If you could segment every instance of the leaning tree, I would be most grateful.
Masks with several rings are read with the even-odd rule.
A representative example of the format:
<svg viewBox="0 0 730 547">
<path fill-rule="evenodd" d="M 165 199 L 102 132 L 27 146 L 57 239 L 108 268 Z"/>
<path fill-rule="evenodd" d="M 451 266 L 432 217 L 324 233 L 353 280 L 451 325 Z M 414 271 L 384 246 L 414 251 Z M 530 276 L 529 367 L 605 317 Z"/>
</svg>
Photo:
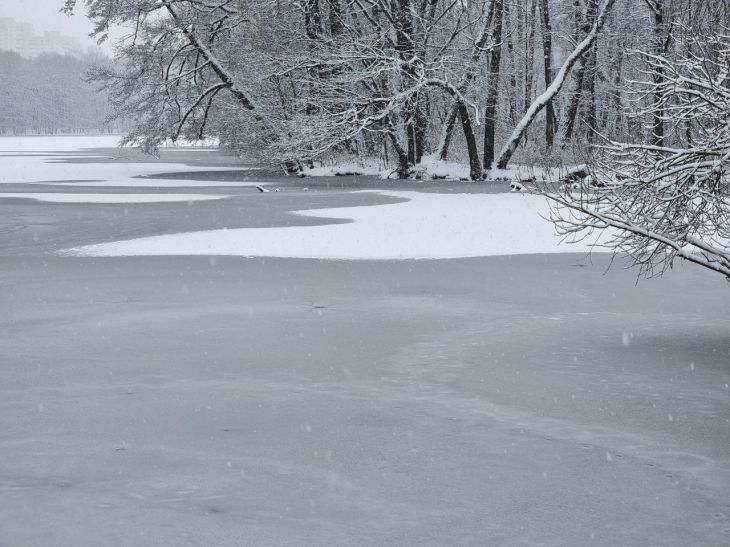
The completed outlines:
<svg viewBox="0 0 730 547">
<path fill-rule="evenodd" d="M 64 9 L 70 15 L 78 4 L 84 4 L 88 17 L 95 25 L 93 34 L 100 40 L 107 39 L 110 28 L 119 27 L 127 33 L 116 45 L 115 63 L 92 70 L 92 79 L 100 82 L 109 95 L 118 114 L 134 121 L 134 127 L 125 140 L 152 151 L 164 140 L 182 137 L 202 138 L 216 103 L 225 100 L 234 102 L 241 111 L 248 112 L 258 126 L 266 127 L 266 122 L 253 97 L 249 76 L 252 71 L 230 47 L 231 38 L 250 22 L 247 2 L 234 0 L 65 0 Z"/>
</svg>

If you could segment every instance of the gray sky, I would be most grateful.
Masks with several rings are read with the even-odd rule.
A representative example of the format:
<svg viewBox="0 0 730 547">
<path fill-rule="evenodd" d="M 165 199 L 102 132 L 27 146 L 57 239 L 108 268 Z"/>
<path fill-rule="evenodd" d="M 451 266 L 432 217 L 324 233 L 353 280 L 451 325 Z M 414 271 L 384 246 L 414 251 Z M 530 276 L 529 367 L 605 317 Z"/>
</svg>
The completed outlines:
<svg viewBox="0 0 730 547">
<path fill-rule="evenodd" d="M 18 21 L 30 23 L 34 25 L 38 34 L 48 30 L 56 30 L 69 35 L 79 37 L 83 48 L 95 44 L 95 40 L 89 39 L 88 35 L 93 27 L 85 16 L 83 8 L 83 0 L 79 0 L 75 16 L 69 17 L 59 12 L 64 0 L 0 0 L 0 17 L 12 17 Z M 108 47 L 103 48 L 108 51 Z"/>
</svg>

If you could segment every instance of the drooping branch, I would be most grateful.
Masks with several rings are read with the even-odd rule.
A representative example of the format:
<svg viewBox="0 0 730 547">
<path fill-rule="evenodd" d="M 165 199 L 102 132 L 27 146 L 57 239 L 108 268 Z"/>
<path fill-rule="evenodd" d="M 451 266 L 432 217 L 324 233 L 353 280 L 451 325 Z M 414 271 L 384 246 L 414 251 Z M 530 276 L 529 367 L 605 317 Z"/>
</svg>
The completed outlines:
<svg viewBox="0 0 730 547">
<path fill-rule="evenodd" d="M 184 22 L 173 8 L 172 0 L 161 0 L 176 25 L 202 57 L 209 63 L 212 69 L 221 81 L 238 101 L 244 109 L 251 111 L 255 110 L 256 108 L 252 100 L 237 85 L 234 78 L 210 49 L 198 36 L 193 28 L 192 28 Z"/>
<path fill-rule="evenodd" d="M 667 114 L 662 115 L 673 141 L 672 146 L 654 144 L 609 142 L 596 147 L 587 169 L 590 175 L 579 181 L 574 178 L 558 189 L 548 188 L 541 192 L 556 205 L 551 216 L 560 234 L 575 236 L 585 236 L 597 230 L 610 230 L 610 236 L 602 245 L 629 257 L 645 276 L 660 275 L 671 267 L 675 258 L 680 258 L 726 276 L 730 281 L 730 127 L 727 122 L 730 117 L 730 90 L 717 82 L 725 82 L 729 70 L 730 48 L 726 35 L 693 33 L 689 27 L 684 35 L 684 53 L 657 55 L 652 51 L 637 52 L 644 66 L 651 67 L 635 92 L 641 96 L 659 94 L 671 105 L 671 109 L 652 103 L 638 113 L 648 119 L 657 107 Z M 661 71 L 662 78 L 658 80 L 653 76 L 655 71 Z M 691 138 L 687 136 L 686 128 L 691 128 Z"/>
</svg>

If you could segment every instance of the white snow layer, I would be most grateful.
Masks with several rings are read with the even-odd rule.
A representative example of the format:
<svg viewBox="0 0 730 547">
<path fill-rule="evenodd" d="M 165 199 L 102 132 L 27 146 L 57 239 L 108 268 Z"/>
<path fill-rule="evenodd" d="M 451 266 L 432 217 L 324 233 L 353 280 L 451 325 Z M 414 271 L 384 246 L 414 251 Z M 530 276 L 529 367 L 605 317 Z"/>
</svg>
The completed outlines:
<svg viewBox="0 0 730 547">
<path fill-rule="evenodd" d="M 64 182 L 54 182 L 44 183 L 36 182 L 31 184 L 41 184 L 45 186 L 57 186 L 66 188 L 73 187 L 91 187 L 138 188 L 147 188 L 151 189 L 160 188 L 178 188 L 235 187 L 239 188 L 248 187 L 253 187 L 259 185 L 267 186 L 268 183 L 257 181 L 222 181 L 210 180 L 206 181 L 192 180 L 164 179 L 146 178 L 128 178 L 121 180 L 102 181 Z M 185 171 L 195 171 L 194 167 L 184 166 Z M 211 171 L 218 170 L 217 168 L 206 168 L 205 171 Z M 177 165 L 175 170 L 180 170 L 181 166 Z M 153 164 L 156 166 L 161 164 Z"/>
<path fill-rule="evenodd" d="M 154 186 L 158 182 L 135 179 L 136 177 L 180 171 L 192 172 L 211 171 L 230 171 L 232 168 L 194 166 L 189 166 L 183 163 L 99 163 L 89 162 L 81 163 L 58 161 L 66 158 L 55 156 L 25 156 L 12 157 L 6 156 L 0 157 L 0 184 L 36 183 L 81 181 L 96 186 Z M 204 182 L 199 185 L 213 185 L 213 182 Z"/>
<path fill-rule="evenodd" d="M 590 250 L 592 240 L 569 245 L 556 236 L 551 222 L 545 219 L 550 209 L 545 199 L 537 196 L 516 194 L 438 194 L 414 192 L 381 192 L 385 195 L 409 200 L 394 204 L 301 211 L 296 213 L 312 217 L 349 219 L 353 222 L 313 226 L 231 229 L 225 229 L 156 236 L 87 246 L 68 250 L 63 253 L 81 256 L 189 255 L 218 255 L 368 260 L 409 259 L 439 259 L 520 254 L 584 252 Z"/>
<path fill-rule="evenodd" d="M 64 135 L 40 136 L 6 136 L 0 137 L 0 152 L 64 152 L 94 148 L 113 148 L 118 147 L 122 137 L 118 135 Z M 209 138 L 201 141 L 191 141 L 180 139 L 175 143 L 170 142 L 162 144 L 160 148 L 169 149 L 215 147 L 219 145 L 218 139 Z"/>
<path fill-rule="evenodd" d="M 85 149 L 88 148 L 113 148 L 118 146 L 121 139 L 119 135 L 82 135 L 76 136 L 65 135 L 61 136 L 16 136 L 0 137 L 0 151 L 5 152 L 65 152 Z"/>
<path fill-rule="evenodd" d="M 185 194 L 115 194 L 81 193 L 0 193 L 0 198 L 13 198 L 32 199 L 38 201 L 57 203 L 85 203 L 108 204 L 135 203 L 188 202 L 223 199 L 231 196 L 223 195 Z"/>
</svg>

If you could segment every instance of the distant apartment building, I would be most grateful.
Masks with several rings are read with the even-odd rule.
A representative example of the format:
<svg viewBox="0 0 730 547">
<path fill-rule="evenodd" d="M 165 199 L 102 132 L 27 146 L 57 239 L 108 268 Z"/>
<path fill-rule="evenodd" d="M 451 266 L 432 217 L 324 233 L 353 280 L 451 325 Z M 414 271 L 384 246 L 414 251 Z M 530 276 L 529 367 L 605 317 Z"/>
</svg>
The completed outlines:
<svg viewBox="0 0 730 547">
<path fill-rule="evenodd" d="M 56 31 L 47 31 L 40 35 L 36 35 L 34 26 L 28 23 L 18 22 L 10 18 L 0 18 L 0 50 L 12 51 L 26 58 L 33 58 L 42 54 L 51 53 L 73 56 L 78 56 L 83 52 L 78 38 L 64 35 Z"/>
</svg>

